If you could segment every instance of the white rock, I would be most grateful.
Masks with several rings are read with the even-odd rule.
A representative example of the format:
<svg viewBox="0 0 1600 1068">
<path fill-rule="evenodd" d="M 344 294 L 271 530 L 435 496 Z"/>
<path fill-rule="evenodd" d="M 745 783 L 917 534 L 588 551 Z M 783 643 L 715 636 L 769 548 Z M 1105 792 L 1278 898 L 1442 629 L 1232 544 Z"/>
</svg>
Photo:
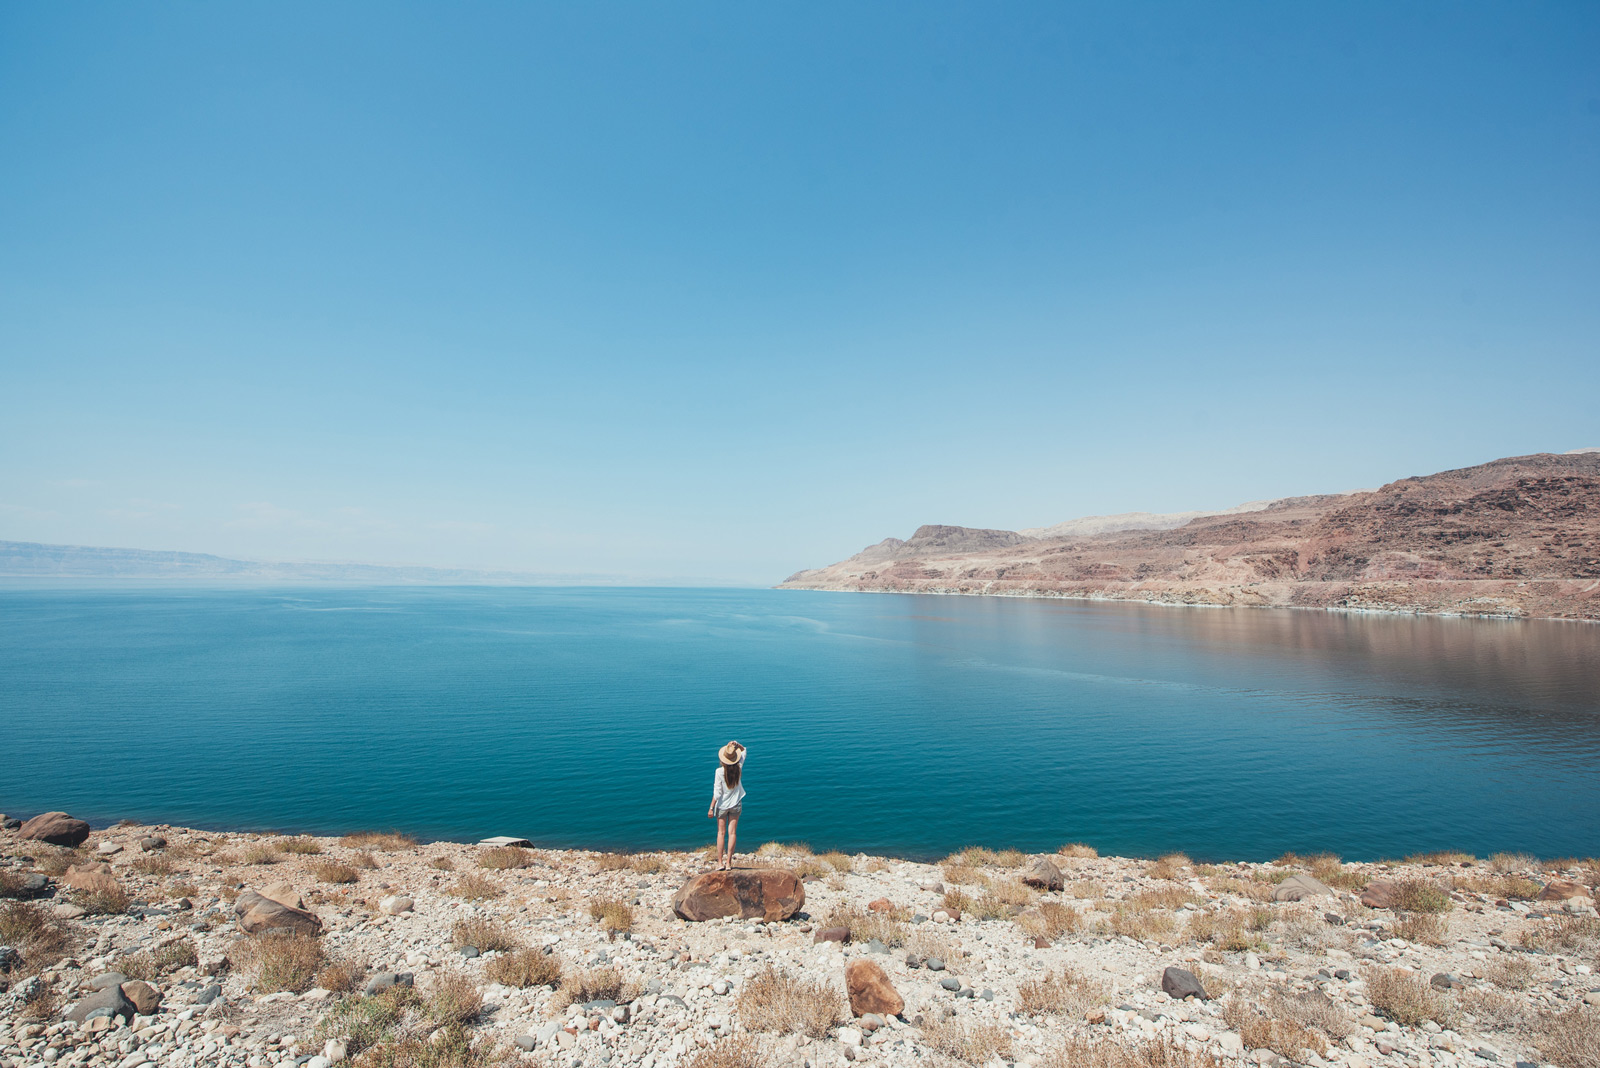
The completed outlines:
<svg viewBox="0 0 1600 1068">
<path fill-rule="evenodd" d="M 310 1058 L 305 1064 L 305 1068 L 330 1068 L 333 1062 L 327 1057 L 323 1055 L 317 1055 Z"/>
<path fill-rule="evenodd" d="M 841 1044 L 848 1047 L 861 1047 L 863 1040 L 863 1035 L 860 1030 L 849 1027 L 841 1027 L 836 1034 Z"/>
</svg>

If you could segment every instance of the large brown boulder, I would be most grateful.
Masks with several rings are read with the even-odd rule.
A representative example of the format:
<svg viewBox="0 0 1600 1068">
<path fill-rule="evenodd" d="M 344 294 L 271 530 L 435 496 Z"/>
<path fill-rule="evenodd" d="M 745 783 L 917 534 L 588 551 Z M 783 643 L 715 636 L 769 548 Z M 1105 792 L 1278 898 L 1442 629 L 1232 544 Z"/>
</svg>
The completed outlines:
<svg viewBox="0 0 1600 1068">
<path fill-rule="evenodd" d="M 1034 862 L 1031 868 L 1022 877 L 1022 883 L 1048 891 L 1061 891 L 1064 887 L 1064 877 L 1056 864 L 1047 858 L 1039 857 Z"/>
<path fill-rule="evenodd" d="M 852 1012 L 856 1017 L 870 1013 L 899 1016 L 904 1010 L 904 1000 L 898 993 L 887 975 L 877 963 L 864 959 L 856 959 L 846 967 L 846 985 Z"/>
<path fill-rule="evenodd" d="M 1302 873 L 1297 873 L 1283 880 L 1274 891 L 1273 900 L 1277 902 L 1299 902 L 1309 897 L 1334 896 L 1334 892 L 1324 883 L 1310 875 Z"/>
<path fill-rule="evenodd" d="M 692 877 L 673 897 L 673 910 L 680 918 L 696 922 L 725 917 L 761 918 L 770 921 L 789 919 L 804 906 L 805 896 L 802 880 L 791 871 L 767 868 L 708 872 Z"/>
<path fill-rule="evenodd" d="M 19 838 L 74 848 L 82 844 L 89 837 L 90 827 L 85 821 L 73 818 L 63 812 L 47 812 L 34 817 L 22 824 L 18 832 Z"/>
<path fill-rule="evenodd" d="M 1564 901 L 1574 898 L 1588 899 L 1591 895 L 1588 888 L 1575 882 L 1560 880 L 1552 880 L 1541 891 L 1537 896 L 1536 900 L 1543 901 Z"/>
<path fill-rule="evenodd" d="M 147 1016 L 152 1015 L 159 1009 L 163 999 L 163 994 L 158 988 L 147 982 L 139 980 L 131 980 L 120 985 L 121 992 L 134 1006 L 138 1014 Z"/>
<path fill-rule="evenodd" d="M 240 929 L 249 935 L 264 931 L 300 932 L 314 935 L 320 933 L 321 925 L 319 918 L 309 911 L 290 907 L 250 890 L 240 892 L 234 904 L 234 908 Z"/>
</svg>

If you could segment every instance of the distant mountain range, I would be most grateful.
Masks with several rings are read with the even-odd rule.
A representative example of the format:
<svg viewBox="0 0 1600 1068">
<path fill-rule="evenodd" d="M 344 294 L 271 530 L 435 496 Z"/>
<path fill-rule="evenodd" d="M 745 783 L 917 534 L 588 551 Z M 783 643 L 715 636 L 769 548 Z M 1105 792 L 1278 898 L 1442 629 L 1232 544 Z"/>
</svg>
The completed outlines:
<svg viewBox="0 0 1600 1068">
<path fill-rule="evenodd" d="M 339 563 L 305 563 L 245 561 L 198 553 L 0 541 L 0 577 L 142 580 L 206 580 L 269 583 L 324 583 L 374 585 L 605 585 L 618 583 L 618 576 L 595 574 L 552 574 Z"/>
<path fill-rule="evenodd" d="M 1456 614 L 1600 620 L 1600 448 L 1561 454 L 1537 454 L 1397 481 L 1376 490 L 1256 502 L 1217 512 L 1102 516 L 1020 531 L 929 525 L 907 539 L 887 538 L 843 562 L 791 575 L 780 588 L 1116 599 L 1182 604 L 1322 607 Z"/>
</svg>

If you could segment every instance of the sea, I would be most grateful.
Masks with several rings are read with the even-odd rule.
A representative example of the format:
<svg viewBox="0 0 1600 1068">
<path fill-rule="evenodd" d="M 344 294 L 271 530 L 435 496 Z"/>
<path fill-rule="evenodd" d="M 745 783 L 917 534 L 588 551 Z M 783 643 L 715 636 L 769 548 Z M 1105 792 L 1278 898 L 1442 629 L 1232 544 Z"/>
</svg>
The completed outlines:
<svg viewBox="0 0 1600 1068">
<path fill-rule="evenodd" d="M 210 828 L 330 834 L 396 828 L 429 840 L 518 835 L 541 845 L 615 850 L 694 849 L 715 838 L 707 812 L 718 747 L 734 738 L 749 747 L 740 847 L 776 840 L 926 860 L 972 845 L 1046 851 L 1077 841 L 1109 854 L 1140 856 L 1179 851 L 1208 862 L 1329 851 L 1356 861 L 1445 849 L 1561 856 L 1600 854 L 1600 625 L 1010 598 L 677 588 L 7 588 L 0 589 L 0 811 L 18 816 L 63 809 L 98 826 L 122 819 Z"/>
</svg>

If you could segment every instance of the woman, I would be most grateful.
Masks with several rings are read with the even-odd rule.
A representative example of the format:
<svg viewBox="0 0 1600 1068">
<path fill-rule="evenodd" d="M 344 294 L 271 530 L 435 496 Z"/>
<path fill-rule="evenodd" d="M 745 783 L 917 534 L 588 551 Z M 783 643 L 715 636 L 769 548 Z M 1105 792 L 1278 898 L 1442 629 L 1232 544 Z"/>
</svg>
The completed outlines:
<svg viewBox="0 0 1600 1068">
<path fill-rule="evenodd" d="M 714 774 L 713 797 L 707 817 L 718 819 L 717 849 L 718 855 L 718 870 L 731 870 L 736 840 L 736 831 L 745 792 L 742 783 L 742 767 L 747 749 L 736 741 L 731 741 L 719 750 L 719 766 Z"/>
</svg>

